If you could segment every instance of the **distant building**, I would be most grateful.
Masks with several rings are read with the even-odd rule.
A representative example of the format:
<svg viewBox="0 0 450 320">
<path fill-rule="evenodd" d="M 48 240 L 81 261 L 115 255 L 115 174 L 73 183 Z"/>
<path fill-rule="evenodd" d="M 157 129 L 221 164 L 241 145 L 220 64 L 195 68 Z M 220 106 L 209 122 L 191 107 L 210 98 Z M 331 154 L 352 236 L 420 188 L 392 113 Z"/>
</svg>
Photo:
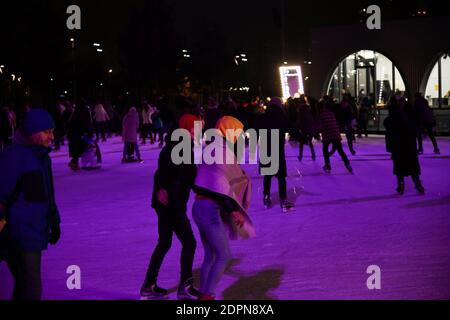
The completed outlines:
<svg viewBox="0 0 450 320">
<path fill-rule="evenodd" d="M 325 27 L 312 30 L 312 61 L 309 87 L 310 95 L 317 97 L 327 94 L 332 96 L 337 100 L 341 100 L 343 92 L 348 92 L 359 100 L 367 96 L 375 107 L 369 124 L 372 131 L 383 131 L 382 121 L 387 114 L 384 106 L 392 94 L 401 94 L 412 100 L 416 92 L 422 92 L 435 110 L 438 124 L 437 132 L 450 135 L 450 16 L 444 17 L 423 18 L 383 22 L 381 30 L 368 30 L 365 23 L 357 25 Z"/>
</svg>

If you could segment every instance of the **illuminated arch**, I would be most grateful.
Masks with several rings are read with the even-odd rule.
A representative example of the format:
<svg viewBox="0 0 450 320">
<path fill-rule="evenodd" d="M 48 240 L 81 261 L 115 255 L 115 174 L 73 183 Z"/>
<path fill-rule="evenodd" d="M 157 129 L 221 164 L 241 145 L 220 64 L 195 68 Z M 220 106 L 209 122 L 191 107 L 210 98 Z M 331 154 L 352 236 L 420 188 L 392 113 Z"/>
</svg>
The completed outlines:
<svg viewBox="0 0 450 320">
<path fill-rule="evenodd" d="M 336 100 L 341 100 L 343 93 L 346 92 L 359 99 L 365 96 L 369 97 L 376 105 L 385 105 L 392 94 L 404 94 L 406 90 L 404 79 L 399 70 L 392 61 L 385 55 L 379 52 L 372 50 L 359 50 L 341 58 L 341 60 L 329 75 L 325 85 L 326 94 L 333 96 Z"/>
</svg>

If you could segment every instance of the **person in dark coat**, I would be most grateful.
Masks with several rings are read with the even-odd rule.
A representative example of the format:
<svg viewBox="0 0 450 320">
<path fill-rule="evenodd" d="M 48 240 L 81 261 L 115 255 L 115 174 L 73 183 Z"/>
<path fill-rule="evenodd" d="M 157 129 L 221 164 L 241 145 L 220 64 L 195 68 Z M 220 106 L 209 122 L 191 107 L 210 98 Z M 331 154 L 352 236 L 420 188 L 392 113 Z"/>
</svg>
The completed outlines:
<svg viewBox="0 0 450 320">
<path fill-rule="evenodd" d="M 83 136 L 88 134 L 89 138 L 93 136 L 93 124 L 90 112 L 89 107 L 83 103 L 76 107 L 69 120 L 67 124 L 67 134 L 69 145 L 69 156 L 71 160 L 68 165 L 72 170 L 76 171 L 80 171 L 79 160 L 83 153 L 84 149 Z"/>
<path fill-rule="evenodd" d="M 201 293 L 193 287 L 193 276 L 192 272 L 194 257 L 197 245 L 187 213 L 187 205 L 197 172 L 197 168 L 194 162 L 194 153 L 191 149 L 191 164 L 174 165 L 171 157 L 173 149 L 179 142 L 172 142 L 169 134 L 166 139 L 166 143 L 160 154 L 158 162 L 158 168 L 154 176 L 154 184 L 152 206 L 157 213 L 159 238 L 158 243 L 152 255 L 144 283 L 141 290 L 141 297 L 148 300 L 157 299 L 163 299 L 167 297 L 168 291 L 157 286 L 157 280 L 161 266 L 165 257 L 172 245 L 172 239 L 174 232 L 182 244 L 181 261 L 181 274 L 177 297 L 182 300 L 196 300 Z M 187 130 L 193 137 L 194 125 L 195 121 L 202 121 L 196 116 L 188 114 L 181 117 L 179 121 L 179 128 Z"/>
<path fill-rule="evenodd" d="M 423 135 L 425 131 L 433 144 L 435 154 L 441 154 L 434 134 L 433 129 L 436 125 L 436 120 L 434 116 L 433 111 L 430 107 L 428 101 L 423 97 L 421 93 L 416 93 L 415 99 L 414 108 L 418 114 L 420 128 L 417 136 L 418 144 L 418 153 L 423 155 Z"/>
<path fill-rule="evenodd" d="M 346 136 L 347 142 L 350 152 L 355 156 L 356 152 L 353 145 L 354 137 L 352 123 L 355 118 L 356 111 L 356 107 L 354 99 L 350 94 L 345 94 L 342 101 L 340 105 L 339 112 L 338 112 L 340 120 L 339 122 L 342 129 Z"/>
<path fill-rule="evenodd" d="M 330 157 L 329 150 L 329 146 L 332 145 L 334 150 L 337 150 L 343 161 L 348 171 L 352 173 L 353 171 L 348 158 L 343 149 L 341 141 L 342 139 L 340 133 L 338 124 L 334 112 L 333 114 L 334 103 L 330 97 L 325 96 L 323 100 L 319 102 L 318 106 L 320 111 L 320 132 L 322 133 L 323 151 L 325 162 L 324 170 L 329 173 L 331 170 Z"/>
<path fill-rule="evenodd" d="M 416 147 L 416 132 L 412 110 L 411 106 L 402 97 L 399 102 L 394 96 L 389 100 L 389 116 L 385 119 L 384 124 L 386 131 L 386 148 L 392 155 L 394 170 L 394 175 L 396 175 L 398 184 L 397 191 L 400 195 L 404 194 L 405 186 L 404 178 L 411 175 L 416 188 L 420 193 L 424 193 L 425 191 L 420 179 L 421 170 Z"/>
<path fill-rule="evenodd" d="M 316 156 L 314 146 L 312 142 L 313 138 L 315 135 L 314 119 L 312 114 L 311 109 L 306 96 L 302 95 L 299 100 L 298 105 L 298 117 L 297 121 L 298 127 L 300 131 L 299 152 L 298 160 L 302 162 L 303 156 L 304 145 L 308 145 L 311 151 L 311 156 L 313 161 L 316 161 Z"/>
<path fill-rule="evenodd" d="M 48 155 L 51 151 L 50 145 L 53 139 L 54 122 L 49 113 L 42 109 L 33 109 L 27 114 L 21 127 L 16 133 L 13 142 L 0 156 L 0 249 L 14 279 L 14 285 L 13 300 L 40 300 L 42 295 L 41 263 L 42 257 L 42 251 L 47 250 L 49 244 L 56 245 L 61 235 L 60 224 L 60 216 L 55 200 L 54 188 L 51 159 Z"/>
<path fill-rule="evenodd" d="M 256 121 L 256 129 L 259 130 L 264 129 L 268 130 L 267 151 L 269 157 L 271 157 L 271 130 L 279 130 L 279 171 L 275 176 L 278 180 L 280 203 L 282 210 L 286 212 L 292 209 L 295 205 L 287 200 L 287 185 L 286 181 L 287 173 L 287 169 L 285 153 L 285 137 L 290 128 L 288 120 L 283 109 L 283 103 L 281 99 L 277 97 L 271 98 L 271 100 L 265 113 L 259 116 Z M 264 178 L 264 205 L 267 209 L 271 207 L 271 184 L 273 176 L 267 175 Z M 260 168 L 268 168 L 272 164 L 267 164 L 267 165 L 260 163 Z"/>
<path fill-rule="evenodd" d="M 358 112 L 358 138 L 362 138 L 362 134 L 364 133 L 365 137 L 368 137 L 368 126 L 369 114 L 371 107 L 368 97 L 363 97 L 361 101 L 360 106 Z"/>
</svg>

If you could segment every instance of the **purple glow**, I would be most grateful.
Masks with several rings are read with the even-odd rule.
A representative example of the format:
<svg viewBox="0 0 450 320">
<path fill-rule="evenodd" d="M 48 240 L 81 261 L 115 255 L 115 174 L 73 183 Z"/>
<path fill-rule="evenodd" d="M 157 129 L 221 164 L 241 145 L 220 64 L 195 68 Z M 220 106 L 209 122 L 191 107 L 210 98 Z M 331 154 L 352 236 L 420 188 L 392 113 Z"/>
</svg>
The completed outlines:
<svg viewBox="0 0 450 320">
<path fill-rule="evenodd" d="M 392 173 L 392 163 L 385 152 L 384 137 L 372 137 L 356 141 L 357 156 L 350 157 L 356 175 L 349 175 L 337 155 L 332 158 L 332 175 L 322 174 L 321 144 L 315 144 L 319 159 L 313 163 L 306 148 L 303 163 L 297 161 L 298 147 L 287 143 L 289 198 L 297 204 L 296 212 L 289 215 L 283 214 L 278 206 L 277 183 L 273 183 L 272 189 L 274 208 L 269 211 L 264 210 L 262 204 L 262 180 L 258 175 L 258 166 L 244 166 L 253 179 L 253 200 L 251 214 L 258 235 L 254 240 L 232 242 L 233 264 L 219 284 L 219 298 L 233 299 L 450 299 L 450 181 L 448 172 L 449 164 L 450 138 L 438 138 L 443 155 L 434 157 L 429 140 L 424 143 L 426 154 L 421 156 L 422 178 L 427 192 L 424 197 L 417 194 L 409 178 L 406 182 L 406 194 L 402 197 L 395 194 L 395 179 Z M 153 178 L 159 148 L 144 146 L 142 151 L 145 164 L 120 164 L 122 146 L 121 139 L 117 138 L 101 146 L 104 157 L 101 171 L 73 173 L 67 169 L 67 147 L 53 155 L 57 200 L 61 214 L 63 236 L 59 245 L 44 253 L 43 268 L 44 299 L 137 299 L 151 253 L 157 240 L 156 215 L 150 207 Z M 159 282 L 162 287 L 174 288 L 178 285 L 180 245 L 174 236 L 174 244 L 162 267 Z M 382 290 L 369 291 L 366 286 L 366 268 L 371 265 L 381 266 Z M 82 273 L 82 290 L 68 291 L 66 268 L 71 265 L 80 265 Z M 13 282 L 3 262 L 0 266 L 0 299 L 9 298 Z M 194 267 L 196 277 L 203 257 L 203 249 L 199 241 Z M 199 240 L 197 228 L 193 223 L 194 233 Z M 171 298 L 176 299 L 176 292 L 171 292 Z"/>
</svg>

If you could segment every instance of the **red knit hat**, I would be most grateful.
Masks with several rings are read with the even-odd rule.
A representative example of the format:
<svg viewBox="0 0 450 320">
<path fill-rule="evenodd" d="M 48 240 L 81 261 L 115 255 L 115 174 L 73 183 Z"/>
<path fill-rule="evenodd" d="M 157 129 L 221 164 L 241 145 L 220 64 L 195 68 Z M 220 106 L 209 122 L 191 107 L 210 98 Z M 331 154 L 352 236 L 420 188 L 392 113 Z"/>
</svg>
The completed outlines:
<svg viewBox="0 0 450 320">
<path fill-rule="evenodd" d="M 190 132 L 194 129 L 195 122 L 198 121 L 202 121 L 202 119 L 198 116 L 197 116 L 190 114 L 184 114 L 180 119 L 178 124 L 180 129 L 184 129 Z"/>
</svg>

